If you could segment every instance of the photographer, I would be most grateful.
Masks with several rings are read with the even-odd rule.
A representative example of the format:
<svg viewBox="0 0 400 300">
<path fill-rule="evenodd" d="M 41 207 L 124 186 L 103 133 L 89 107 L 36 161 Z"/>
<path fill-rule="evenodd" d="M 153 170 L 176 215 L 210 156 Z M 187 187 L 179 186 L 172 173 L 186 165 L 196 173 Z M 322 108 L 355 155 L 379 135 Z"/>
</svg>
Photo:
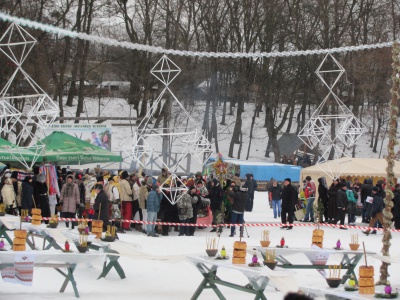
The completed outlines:
<svg viewBox="0 0 400 300">
<path fill-rule="evenodd" d="M 229 189 L 228 196 L 229 201 L 232 203 L 232 207 L 231 224 L 242 224 L 244 223 L 244 212 L 246 207 L 247 199 L 247 188 L 237 187 L 233 183 Z M 235 234 L 235 226 L 233 225 L 231 227 L 231 233 L 230 237 L 233 237 Z M 242 238 L 243 234 L 243 226 L 241 226 L 240 229 L 240 235 Z"/>
</svg>

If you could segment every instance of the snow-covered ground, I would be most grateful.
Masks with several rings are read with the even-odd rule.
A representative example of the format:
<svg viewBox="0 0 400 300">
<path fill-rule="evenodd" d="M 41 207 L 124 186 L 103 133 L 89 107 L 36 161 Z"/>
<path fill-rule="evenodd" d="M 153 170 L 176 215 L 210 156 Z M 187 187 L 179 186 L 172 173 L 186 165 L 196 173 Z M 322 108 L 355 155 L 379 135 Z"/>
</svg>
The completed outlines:
<svg viewBox="0 0 400 300">
<path fill-rule="evenodd" d="M 101 271 L 102 264 L 97 264 L 90 267 L 83 264 L 77 267 L 75 274 L 81 298 L 90 300 L 113 299 L 185 300 L 191 297 L 203 278 L 192 263 L 186 259 L 186 255 L 205 255 L 206 237 L 215 237 L 215 233 L 210 233 L 210 229 L 196 230 L 194 237 L 179 237 L 177 232 L 171 232 L 170 236 L 154 238 L 135 231 L 120 235 L 120 240 L 111 244 L 112 248 L 124 254 L 119 260 L 128 278 L 121 280 L 113 268 L 105 279 L 96 280 Z M 0 299 L 15 300 L 28 299 L 32 300 L 53 299 L 76 299 L 70 284 L 63 294 L 58 292 L 64 278 L 51 269 L 43 268 L 36 268 L 34 275 L 33 286 L 29 287 L 7 283 L 0 280 Z M 250 249 L 254 246 L 258 246 L 262 231 L 266 229 L 270 230 L 271 245 L 277 245 L 283 236 L 288 247 L 310 248 L 313 226 L 308 227 L 295 227 L 290 231 L 282 230 L 276 227 L 248 227 L 244 239 Z M 366 250 L 379 253 L 382 247 L 382 232 L 376 235 L 364 236 L 360 230 L 350 229 L 346 231 L 333 228 L 322 227 L 325 231 L 324 242 L 324 248 L 331 249 L 335 247 L 337 239 L 340 239 L 344 248 L 349 249 L 351 234 L 359 233 L 359 243 L 365 242 Z M 255 201 L 253 212 L 245 212 L 245 219 L 247 223 L 275 223 L 278 219 L 273 219 L 273 213 L 269 207 L 266 193 L 256 192 Z M 321 275 L 315 270 L 296 270 L 294 275 L 299 285 L 327 288 L 327 284 Z M 227 299 L 234 300 L 254 299 L 254 295 L 248 294 L 221 286 L 220 289 Z M 245 277 L 240 272 L 229 270 L 221 270 L 221 278 L 243 285 L 247 283 Z M 239 237 L 229 237 L 229 231 L 225 229 L 219 241 L 219 248 L 225 246 L 230 257 L 234 242 Z M 390 250 L 391 254 L 394 258 L 400 259 L 400 233 L 393 233 L 392 246 Z M 399 262 L 393 264 L 389 267 L 390 279 L 392 285 L 400 287 L 400 279 L 398 272 Z M 273 300 L 283 298 L 283 293 L 275 290 L 274 286 L 268 286 L 265 292 L 267 298 Z M 380 261 L 368 256 L 368 264 L 375 266 L 375 281 L 379 278 Z M 211 289 L 203 291 L 199 299 L 213 300 L 218 298 Z M 331 256 L 329 262 L 339 264 L 339 256 Z M 247 262 L 251 262 L 251 256 L 247 255 Z M 359 265 L 363 265 L 365 260 L 361 260 Z M 301 254 L 297 259 L 304 259 Z"/>
</svg>

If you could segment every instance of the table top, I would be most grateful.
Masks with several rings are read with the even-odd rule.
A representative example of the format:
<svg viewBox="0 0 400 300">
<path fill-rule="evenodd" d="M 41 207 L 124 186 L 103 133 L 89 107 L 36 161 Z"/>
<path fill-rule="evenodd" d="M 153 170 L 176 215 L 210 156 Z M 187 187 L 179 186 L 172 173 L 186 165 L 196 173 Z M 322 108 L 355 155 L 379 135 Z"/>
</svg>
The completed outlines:
<svg viewBox="0 0 400 300">
<path fill-rule="evenodd" d="M 268 277 L 269 275 L 280 276 L 288 276 L 293 274 L 293 271 L 281 270 L 277 270 L 273 271 L 266 267 L 262 265 L 262 260 L 260 263 L 262 267 L 252 267 L 248 266 L 248 263 L 244 264 L 232 264 L 232 259 L 230 258 L 225 260 L 221 259 L 218 259 L 214 257 L 210 257 L 203 255 L 197 256 L 187 256 L 188 260 L 195 264 L 198 263 L 209 264 L 214 266 L 219 267 L 227 268 L 237 270 L 243 273 L 248 277 L 259 276 L 263 276 Z M 246 259 L 250 262 L 251 260 L 250 258 Z"/>
<path fill-rule="evenodd" d="M 106 259 L 105 253 L 94 251 L 89 251 L 85 253 L 81 253 L 76 250 L 72 250 L 72 252 L 67 253 L 60 250 L 34 251 L 31 251 L 0 251 L 0 264 L 11 263 L 15 262 L 16 254 L 19 258 L 24 255 L 34 256 L 35 263 L 65 263 L 76 264 L 90 262 L 98 260 L 102 262 Z"/>
<path fill-rule="evenodd" d="M 332 254 L 363 254 L 365 253 L 361 250 L 354 251 L 349 249 L 345 249 L 337 250 L 333 248 L 329 249 L 330 248 L 322 248 L 322 249 L 318 247 L 312 248 L 300 248 L 290 247 L 286 248 L 274 247 L 266 247 L 256 246 L 254 247 L 248 247 L 248 252 L 252 249 L 256 249 L 258 251 L 262 252 L 266 252 L 266 250 L 275 250 L 276 255 L 292 255 L 302 253 L 306 254 L 309 253 L 320 253 L 322 252 Z M 366 255 L 371 255 L 376 254 L 375 252 L 366 251 Z"/>
</svg>

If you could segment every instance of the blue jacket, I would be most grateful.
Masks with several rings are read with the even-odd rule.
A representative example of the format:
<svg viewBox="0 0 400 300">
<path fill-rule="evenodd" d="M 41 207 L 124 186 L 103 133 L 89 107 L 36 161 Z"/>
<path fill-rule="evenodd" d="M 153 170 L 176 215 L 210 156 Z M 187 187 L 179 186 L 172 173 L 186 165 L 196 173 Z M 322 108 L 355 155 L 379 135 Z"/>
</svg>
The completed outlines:
<svg viewBox="0 0 400 300">
<path fill-rule="evenodd" d="M 151 190 L 148 195 L 147 200 L 146 206 L 148 212 L 158 212 L 160 208 L 160 204 L 162 199 L 162 193 L 159 193 L 155 190 Z"/>
</svg>

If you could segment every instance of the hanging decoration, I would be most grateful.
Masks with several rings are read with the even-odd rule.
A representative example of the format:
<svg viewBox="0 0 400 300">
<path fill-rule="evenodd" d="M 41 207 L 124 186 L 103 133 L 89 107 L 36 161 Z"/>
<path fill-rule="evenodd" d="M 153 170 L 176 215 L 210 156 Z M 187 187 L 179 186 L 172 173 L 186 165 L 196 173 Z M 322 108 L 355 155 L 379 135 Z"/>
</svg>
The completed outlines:
<svg viewBox="0 0 400 300">
<path fill-rule="evenodd" d="M 364 132 L 365 127 L 362 123 L 340 99 L 334 92 L 333 89 L 336 85 L 343 74 L 345 70 L 335 58 L 331 54 L 327 54 L 319 66 L 316 71 L 317 76 L 328 89 L 329 91 L 327 95 L 314 112 L 309 120 L 298 134 L 299 138 L 311 149 L 318 147 L 322 149 L 322 154 L 317 162 L 317 166 L 331 178 L 338 178 L 344 171 L 347 167 L 351 159 L 346 160 L 339 166 L 335 169 L 328 168 L 324 163 L 331 158 L 336 159 L 344 157 L 348 157 L 344 150 L 353 146 Z M 331 134 L 332 130 L 335 125 L 335 135 Z M 331 110 L 331 114 L 327 113 Z"/>
<path fill-rule="evenodd" d="M 36 39 L 31 36 L 27 31 L 15 23 L 12 23 L 5 32 L 0 39 L 0 51 L 12 62 L 15 69 L 8 81 L 0 92 L 0 132 L 10 133 L 15 131 L 16 126 L 20 124 L 21 130 L 16 135 L 16 145 L 23 145 L 27 138 L 32 141 L 35 146 L 13 148 L 14 155 L 18 161 L 28 168 L 32 167 L 35 164 L 36 160 L 28 162 L 20 159 L 22 156 L 18 149 L 25 149 L 35 153 L 35 157 L 39 157 L 44 149 L 44 146 L 36 142 L 36 133 L 52 125 L 59 113 L 59 108 L 53 101 L 29 75 L 22 69 L 22 65 L 36 43 Z M 14 87 L 17 80 L 23 86 L 23 90 Z"/>
<path fill-rule="evenodd" d="M 159 80 L 163 87 L 158 97 L 154 100 L 147 113 L 138 126 L 138 130 L 133 136 L 131 143 L 127 141 L 121 147 L 137 165 L 143 168 L 150 167 L 156 165 L 167 170 L 171 175 L 167 180 L 160 185 L 163 193 L 172 204 L 176 203 L 187 189 L 184 183 L 180 180 L 176 174 L 181 171 L 184 172 L 187 164 L 192 162 L 192 157 L 202 165 L 208 160 L 212 153 L 211 144 L 203 134 L 201 130 L 197 127 L 197 123 L 170 89 L 170 85 L 174 81 L 181 71 L 179 67 L 165 55 L 164 55 L 151 70 L 151 74 Z"/>
</svg>

